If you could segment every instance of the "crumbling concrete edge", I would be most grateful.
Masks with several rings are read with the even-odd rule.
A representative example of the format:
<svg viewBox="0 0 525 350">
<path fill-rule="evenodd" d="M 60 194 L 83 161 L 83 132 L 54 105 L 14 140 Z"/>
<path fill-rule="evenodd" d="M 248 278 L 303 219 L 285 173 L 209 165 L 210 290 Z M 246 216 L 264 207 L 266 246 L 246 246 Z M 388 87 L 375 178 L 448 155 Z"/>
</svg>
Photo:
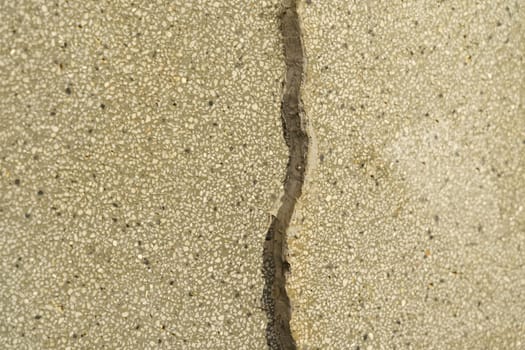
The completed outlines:
<svg viewBox="0 0 525 350">
<path fill-rule="evenodd" d="M 284 183 L 284 193 L 281 199 L 281 205 L 276 216 L 272 216 L 272 221 L 267 233 L 263 253 L 263 271 L 265 282 L 263 293 L 263 304 L 267 315 L 268 321 L 266 333 L 268 346 L 272 350 L 293 350 L 297 348 L 290 329 L 291 311 L 291 304 L 286 289 L 286 278 L 290 271 L 290 265 L 287 260 L 287 232 L 298 199 L 302 194 L 308 160 L 309 139 L 305 114 L 301 99 L 301 88 L 304 78 L 306 64 L 301 29 L 296 0 L 283 0 L 279 17 L 286 69 L 282 92 L 281 111 L 281 116 L 284 138 L 289 151 L 289 156 Z"/>
</svg>

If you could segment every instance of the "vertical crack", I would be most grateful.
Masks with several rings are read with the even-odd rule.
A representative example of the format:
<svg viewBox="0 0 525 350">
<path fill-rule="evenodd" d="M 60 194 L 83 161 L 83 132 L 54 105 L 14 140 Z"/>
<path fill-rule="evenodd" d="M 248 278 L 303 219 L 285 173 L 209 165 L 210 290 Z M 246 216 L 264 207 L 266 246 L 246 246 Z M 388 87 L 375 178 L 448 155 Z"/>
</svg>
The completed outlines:
<svg viewBox="0 0 525 350">
<path fill-rule="evenodd" d="M 290 302 L 286 289 L 286 276 L 291 269 L 286 257 L 287 244 L 286 235 L 295 207 L 297 199 L 301 196 L 307 162 L 309 139 L 306 129 L 306 121 L 301 99 L 301 85 L 303 78 L 305 61 L 303 44 L 296 0 L 283 0 L 279 16 L 286 70 L 282 93 L 281 114 L 284 138 L 289 151 L 289 156 L 284 183 L 284 193 L 281 199 L 281 205 L 276 216 L 272 216 L 272 221 L 266 236 L 263 255 L 263 271 L 265 282 L 263 293 L 263 302 L 268 320 L 266 332 L 268 346 L 272 350 L 296 350 L 296 345 L 290 330 L 291 308 Z"/>
</svg>

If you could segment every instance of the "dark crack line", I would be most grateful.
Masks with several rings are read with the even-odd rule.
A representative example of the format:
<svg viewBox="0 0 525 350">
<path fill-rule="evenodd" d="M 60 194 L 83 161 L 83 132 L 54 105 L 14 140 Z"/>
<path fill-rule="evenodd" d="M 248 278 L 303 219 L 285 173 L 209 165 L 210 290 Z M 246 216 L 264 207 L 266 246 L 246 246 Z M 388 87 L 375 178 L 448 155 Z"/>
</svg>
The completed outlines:
<svg viewBox="0 0 525 350">
<path fill-rule="evenodd" d="M 306 130 L 305 117 L 300 94 L 304 71 L 304 52 L 296 0 L 283 0 L 279 17 L 284 50 L 284 56 L 286 67 L 286 73 L 283 85 L 281 112 L 284 138 L 289 151 L 289 156 L 284 184 L 284 193 L 277 215 L 272 217 L 272 221 L 266 236 L 263 255 L 263 272 L 265 279 L 265 284 L 263 292 L 263 301 L 268 320 L 266 333 L 268 345 L 271 350 L 296 350 L 296 345 L 290 330 L 291 308 L 290 302 L 286 289 L 286 276 L 291 269 L 286 257 L 287 241 L 286 235 L 295 207 L 297 199 L 301 196 L 307 162 L 307 156 L 309 140 Z"/>
</svg>

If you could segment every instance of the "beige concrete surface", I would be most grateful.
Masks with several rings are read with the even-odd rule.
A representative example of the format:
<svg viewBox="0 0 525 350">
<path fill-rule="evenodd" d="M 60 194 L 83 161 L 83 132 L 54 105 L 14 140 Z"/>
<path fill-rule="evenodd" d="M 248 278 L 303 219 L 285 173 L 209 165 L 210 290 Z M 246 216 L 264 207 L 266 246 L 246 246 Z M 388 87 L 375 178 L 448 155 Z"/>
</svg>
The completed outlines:
<svg viewBox="0 0 525 350">
<path fill-rule="evenodd" d="M 525 211 L 525 115 L 523 107 L 525 70 L 523 59 L 525 42 L 523 4 L 515 1 L 312 1 L 303 2 L 301 13 L 308 66 L 303 102 L 317 141 L 317 165 L 309 169 L 306 186 L 289 237 L 292 272 L 288 287 L 293 303 L 292 328 L 299 349 L 520 349 L 525 348 Z"/>
<path fill-rule="evenodd" d="M 280 194 L 287 156 L 279 118 L 281 82 L 284 69 L 276 14 L 276 1 L 215 1 L 0 1 L 0 349 L 265 349 L 265 329 L 267 320 L 260 303 L 264 281 L 261 273 L 263 244 L 269 220 L 269 213 Z"/>
<path fill-rule="evenodd" d="M 284 141 L 280 106 L 285 67 L 279 23 L 279 0 L 219 1 L 0 0 L 0 349 L 267 349 L 267 316 L 263 309 L 263 246 L 272 217 L 279 209 L 289 152 Z M 299 349 L 512 349 L 525 349 L 525 109 L 525 15 L 520 1 L 415 0 L 411 1 L 298 0 L 308 68 L 301 92 L 310 136 L 306 179 L 288 235 L 289 273 L 287 288 L 292 304 L 292 332 Z"/>
</svg>

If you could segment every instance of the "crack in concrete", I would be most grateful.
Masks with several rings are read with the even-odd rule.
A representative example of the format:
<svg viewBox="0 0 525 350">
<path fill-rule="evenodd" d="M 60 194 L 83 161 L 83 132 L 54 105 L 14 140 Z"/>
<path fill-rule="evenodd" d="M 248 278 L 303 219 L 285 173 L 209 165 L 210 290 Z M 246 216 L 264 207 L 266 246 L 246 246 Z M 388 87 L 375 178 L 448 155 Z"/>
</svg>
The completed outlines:
<svg viewBox="0 0 525 350">
<path fill-rule="evenodd" d="M 309 139 L 306 129 L 306 121 L 301 99 L 301 85 L 305 68 L 305 58 L 296 0 L 282 0 L 280 16 L 280 27 L 283 43 L 286 68 L 281 106 L 281 115 L 284 138 L 289 151 L 289 157 L 284 184 L 284 193 L 281 199 L 281 205 L 267 232 L 263 255 L 263 272 L 265 279 L 265 284 L 263 292 L 263 302 L 268 320 L 266 332 L 268 346 L 272 350 L 296 350 L 296 345 L 290 330 L 291 310 L 291 305 L 286 289 L 286 276 L 290 271 L 290 266 L 286 258 L 287 245 L 286 241 L 288 228 L 294 211 L 297 199 L 301 196 L 306 170 Z"/>
</svg>

